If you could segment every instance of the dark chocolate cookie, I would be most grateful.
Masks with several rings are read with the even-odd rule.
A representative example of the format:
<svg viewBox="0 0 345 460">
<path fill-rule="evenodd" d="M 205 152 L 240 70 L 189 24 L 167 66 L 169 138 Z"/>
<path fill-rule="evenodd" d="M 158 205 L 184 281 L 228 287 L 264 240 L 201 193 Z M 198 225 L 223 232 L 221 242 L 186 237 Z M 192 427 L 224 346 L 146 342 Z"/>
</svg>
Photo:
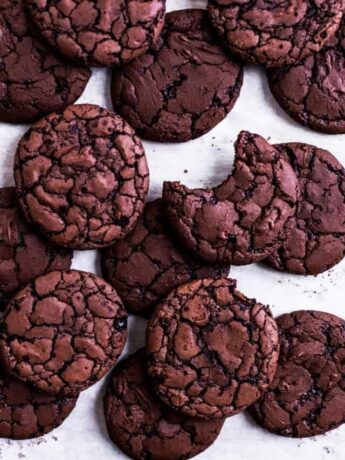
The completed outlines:
<svg viewBox="0 0 345 460">
<path fill-rule="evenodd" d="M 256 0 L 209 0 L 208 9 L 212 25 L 214 26 L 227 44 L 232 53 L 247 62 L 262 64 L 268 67 L 277 67 L 293 64 L 313 53 L 320 51 L 329 38 L 333 36 L 339 25 L 343 12 L 344 0 L 286 0 L 278 1 Z"/>
<path fill-rule="evenodd" d="M 206 449 L 216 440 L 223 425 L 224 420 L 216 420 L 210 421 L 192 418 L 176 413 L 161 403 L 152 390 L 149 380 L 146 374 L 146 361 L 145 350 L 141 349 L 122 362 L 114 371 L 104 399 L 105 414 L 109 435 L 117 446 L 133 459 L 142 460 L 183 460 L 193 457 Z"/>
<path fill-rule="evenodd" d="M 124 239 L 119 241 L 102 252 L 102 271 L 104 276 L 115 288 L 129 311 L 135 314 L 149 315 L 158 301 L 168 295 L 173 288 L 195 279 L 227 277 L 230 266 L 212 265 L 202 264 L 191 257 L 187 252 L 180 248 L 179 244 L 171 236 L 163 215 L 165 210 L 161 199 L 146 204 L 143 215 L 134 230 Z"/>
<path fill-rule="evenodd" d="M 55 0 L 27 0 L 33 20 L 40 31 L 50 44 L 71 60 L 78 60 L 85 64 L 100 66 L 110 66 L 123 64 L 145 53 L 157 40 L 164 24 L 165 10 L 165 0 L 114 0 L 110 1 L 80 0 L 67 1 Z"/>
<path fill-rule="evenodd" d="M 0 355 L 6 369 L 13 375 L 34 385 L 37 389 L 53 394 L 75 395 L 97 382 L 116 362 L 126 342 L 127 316 L 122 303 L 114 289 L 102 279 L 93 274 L 73 270 L 71 271 L 56 271 L 39 277 L 16 294 L 9 303 L 2 322 L 0 344 Z"/>
<path fill-rule="evenodd" d="M 345 321 L 328 313 L 312 311 L 299 311 L 281 316 L 277 321 L 280 329 L 281 348 L 277 373 L 268 391 L 252 408 L 252 412 L 258 423 L 273 432 L 284 436 L 301 437 L 314 436 L 327 432 L 345 422 Z"/>
<path fill-rule="evenodd" d="M 263 260 L 284 243 L 286 224 L 295 211 L 295 207 L 299 194 L 298 180 L 288 160 L 281 155 L 278 150 L 269 144 L 260 136 L 246 132 L 241 132 L 235 145 L 236 154 L 233 172 L 221 185 L 212 189 L 196 189 L 192 190 L 177 182 L 164 182 L 163 197 L 166 207 L 166 214 L 172 228 L 185 246 L 205 261 L 241 265 Z"/>
<path fill-rule="evenodd" d="M 335 37 L 329 41 L 322 51 L 306 58 L 297 64 L 272 70 L 268 73 L 268 77 L 271 90 L 277 101 L 288 114 L 298 122 L 315 130 L 327 133 L 336 134 L 345 133 L 345 21 L 343 19 L 341 27 Z"/>
<path fill-rule="evenodd" d="M 16 198 L 14 188 L 0 188 L 0 308 L 4 305 L 11 295 L 38 276 L 56 270 L 65 270 L 70 268 L 72 260 L 72 252 L 68 250 L 50 245 L 40 238 L 26 222 L 24 217 L 21 213 Z"/>
<path fill-rule="evenodd" d="M 149 174 L 144 150 L 141 142 L 132 129 L 121 117 L 99 106 L 85 104 L 67 107 L 64 112 L 50 115 L 35 124 L 20 141 L 15 160 L 15 178 L 19 200 L 28 221 L 34 223 L 49 240 L 62 246 L 78 249 L 90 249 L 108 246 L 131 231 L 143 210 L 149 182 Z"/>
<path fill-rule="evenodd" d="M 301 194 L 297 207 L 296 215 L 289 222 L 284 243 L 279 249 L 268 258 L 267 262 L 277 270 L 300 274 L 318 274 L 329 269 L 342 260 L 345 254 L 345 169 L 330 152 L 308 144 L 294 143 L 275 145 L 283 154 L 287 154 L 296 173 L 299 181 Z"/>
<path fill-rule="evenodd" d="M 12 377 L 5 375 L 0 375 L 0 437 L 14 439 L 27 439 L 39 437 L 50 432 L 54 429 L 61 425 L 71 412 L 75 406 L 78 398 L 68 397 L 58 395 L 56 396 L 34 390 L 28 385 Z"/>
<path fill-rule="evenodd" d="M 55 55 L 48 49 L 43 40 L 39 39 L 29 24 L 24 5 L 26 0 L 1 0 L 0 7 L 0 121 L 17 123 L 32 121 L 48 113 L 59 110 L 75 102 L 82 93 L 91 75 L 90 71 L 65 62 Z"/>
<path fill-rule="evenodd" d="M 272 381 L 277 367 L 279 344 L 277 326 L 268 308 L 253 300 L 248 299 L 236 289 L 236 282 L 228 279 L 213 280 L 207 279 L 190 282 L 177 288 L 157 307 L 148 324 L 147 336 L 148 372 L 159 397 L 172 408 L 189 416 L 210 419 L 228 417 L 242 411 L 259 398 Z"/>
<path fill-rule="evenodd" d="M 223 120 L 233 107 L 239 95 L 243 79 L 243 67 L 231 59 L 221 47 L 209 28 L 206 11 L 192 9 L 172 12 L 167 15 L 166 26 L 159 40 L 150 52 L 122 68 L 114 71 L 112 83 L 112 96 L 115 109 L 133 126 L 143 138 L 164 142 L 182 142 L 202 136 Z"/>
</svg>

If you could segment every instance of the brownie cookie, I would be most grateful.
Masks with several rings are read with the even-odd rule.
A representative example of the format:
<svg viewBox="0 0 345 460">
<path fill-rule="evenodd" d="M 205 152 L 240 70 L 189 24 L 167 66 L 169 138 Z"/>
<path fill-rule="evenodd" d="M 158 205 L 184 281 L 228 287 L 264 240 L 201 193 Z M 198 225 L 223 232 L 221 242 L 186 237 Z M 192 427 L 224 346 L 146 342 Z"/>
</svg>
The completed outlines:
<svg viewBox="0 0 345 460">
<path fill-rule="evenodd" d="M 268 308 L 253 300 L 248 299 L 236 289 L 236 282 L 228 279 L 213 280 L 207 279 L 190 282 L 177 288 L 156 309 L 149 322 L 147 333 L 148 372 L 159 397 L 172 408 L 189 416 L 210 419 L 232 416 L 241 411 L 258 399 L 272 381 L 277 367 L 279 344 L 277 326 Z"/>
<path fill-rule="evenodd" d="M 97 66 L 110 66 L 123 64 L 145 53 L 157 40 L 164 24 L 165 10 L 165 0 L 114 0 L 110 1 L 80 0 L 63 1 L 59 0 L 27 0 L 33 20 L 40 31 L 50 44 L 71 60 L 78 60 L 85 64 Z"/>
<path fill-rule="evenodd" d="M 192 418 L 176 413 L 161 403 L 152 390 L 149 380 L 146 374 L 145 358 L 145 350 L 141 349 L 122 362 L 114 371 L 104 399 L 105 416 L 109 434 L 115 444 L 133 459 L 144 460 L 148 459 L 155 460 L 181 460 L 191 458 L 205 450 L 216 440 L 223 425 L 224 420 L 217 420 L 209 421 Z"/>
<path fill-rule="evenodd" d="M 9 297 L 23 286 L 40 275 L 56 270 L 65 270 L 70 268 L 72 260 L 72 252 L 68 250 L 52 246 L 48 244 L 38 236 L 26 222 L 18 207 L 14 188 L 0 188 L 0 308 L 4 306 Z"/>
<path fill-rule="evenodd" d="M 322 51 L 306 58 L 293 66 L 286 66 L 269 72 L 268 77 L 271 90 L 277 101 L 288 114 L 298 122 L 315 130 L 327 133 L 336 134 L 345 133 L 345 20 L 343 19 L 341 27 L 335 37 L 330 40 Z"/>
<path fill-rule="evenodd" d="M 34 390 L 28 385 L 12 377 L 5 375 L 0 375 L 0 437 L 14 439 L 28 439 L 38 437 L 50 432 L 54 429 L 61 425 L 71 412 L 75 406 L 77 398 L 70 397 L 66 397 L 59 395 L 55 396 Z"/>
<path fill-rule="evenodd" d="M 192 190 L 177 182 L 164 182 L 163 197 L 166 207 L 166 215 L 173 229 L 186 247 L 207 262 L 228 263 L 243 265 L 263 260 L 284 243 L 286 224 L 295 211 L 295 207 L 299 194 L 298 180 L 288 160 L 281 155 L 278 150 L 269 144 L 260 136 L 242 131 L 235 145 L 236 156 L 233 172 L 221 185 L 212 189 L 196 189 Z"/>
<path fill-rule="evenodd" d="M 115 288 L 123 300 L 125 305 L 130 312 L 147 316 L 151 313 L 154 306 L 160 299 L 165 297 L 173 289 L 178 286 L 194 279 L 226 277 L 229 272 L 230 266 L 212 265 L 202 264 L 194 260 L 190 255 L 180 248 L 178 243 L 171 237 L 163 216 L 164 213 L 162 199 L 147 203 L 142 217 L 133 231 L 124 239 L 116 243 L 102 252 L 102 271 L 104 276 Z"/>
<path fill-rule="evenodd" d="M 275 433 L 286 436 L 299 437 L 315 436 L 327 432 L 345 422 L 345 367 L 344 363 L 345 351 L 345 321 L 328 313 L 312 311 L 299 311 L 281 316 L 277 321 L 280 329 L 281 343 L 281 348 L 277 373 L 268 391 L 253 407 L 252 413 L 260 425 Z"/>
<path fill-rule="evenodd" d="M 29 24 L 24 5 L 25 0 L 1 0 L 0 7 L 0 121 L 18 123 L 32 121 L 48 113 L 62 109 L 77 100 L 82 93 L 91 75 L 90 70 L 66 63 L 52 53 L 43 42 L 36 35 Z"/>
<path fill-rule="evenodd" d="M 143 210 L 149 182 L 149 174 L 144 150 L 141 142 L 132 129 L 121 117 L 99 106 L 85 104 L 68 107 L 63 113 L 51 114 L 34 125 L 21 140 L 18 147 L 15 162 L 15 178 L 19 200 L 28 221 L 34 223 L 49 240 L 61 246 L 78 249 L 92 249 L 108 246 L 131 231 Z"/>
<path fill-rule="evenodd" d="M 277 270 L 300 274 L 318 274 L 329 269 L 342 260 L 345 254 L 345 169 L 330 152 L 311 145 L 298 143 L 290 143 L 275 146 L 283 153 L 288 156 L 299 180 L 301 195 L 298 203 L 296 215 L 289 221 L 287 235 L 283 245 L 274 253 L 270 257 L 267 262 Z"/>
<path fill-rule="evenodd" d="M 219 34 L 226 42 L 231 52 L 247 62 L 262 64 L 268 67 L 278 67 L 293 64 L 314 53 L 320 51 L 329 38 L 333 36 L 339 25 L 343 12 L 344 0 L 288 0 L 278 1 L 256 0 L 209 0 L 208 9 L 212 25 L 216 28 Z"/>
<path fill-rule="evenodd" d="M 126 339 L 127 317 L 122 303 L 114 289 L 102 279 L 90 273 L 72 270 L 72 271 L 56 271 L 37 278 L 16 294 L 9 303 L 2 322 L 0 341 L 0 355 L 6 369 L 21 380 L 31 383 L 38 389 L 53 394 L 75 395 L 97 382 L 116 362 L 125 344 Z"/>
<path fill-rule="evenodd" d="M 223 120 L 233 107 L 239 95 L 243 79 L 243 67 L 228 56 L 210 30 L 205 11 L 193 9 L 172 12 L 167 15 L 166 26 L 159 40 L 150 52 L 122 68 L 114 71 L 112 83 L 112 95 L 114 107 L 137 131 L 143 138 L 164 142 L 183 142 L 202 136 Z"/>
</svg>

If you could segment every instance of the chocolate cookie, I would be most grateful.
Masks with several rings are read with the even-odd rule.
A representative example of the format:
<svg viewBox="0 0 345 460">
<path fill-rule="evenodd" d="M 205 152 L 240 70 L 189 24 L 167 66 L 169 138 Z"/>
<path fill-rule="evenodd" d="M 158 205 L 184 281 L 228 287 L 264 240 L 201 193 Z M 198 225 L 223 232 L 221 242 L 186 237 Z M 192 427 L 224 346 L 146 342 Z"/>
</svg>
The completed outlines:
<svg viewBox="0 0 345 460">
<path fill-rule="evenodd" d="M 32 121 L 48 113 L 62 109 L 77 100 L 82 93 L 91 75 L 89 70 L 65 62 L 51 52 L 43 41 L 39 39 L 28 22 L 23 0 L 1 0 L 0 11 L 0 121 L 18 123 Z"/>
<path fill-rule="evenodd" d="M 335 37 L 329 41 L 322 51 L 306 58 L 293 66 L 286 66 L 269 72 L 268 77 L 271 90 L 277 101 L 288 114 L 298 122 L 315 130 L 327 133 L 340 134 L 345 132 L 345 20 L 343 20 L 341 27 Z"/>
<path fill-rule="evenodd" d="M 38 389 L 53 394 L 75 395 L 97 382 L 116 362 L 125 344 L 126 339 L 127 317 L 122 303 L 114 289 L 102 279 L 90 273 L 72 270 L 73 271 L 52 272 L 38 278 L 16 294 L 9 303 L 2 321 L 0 343 L 0 355 L 6 369 L 21 380 L 31 383 Z"/>
<path fill-rule="evenodd" d="M 122 238 L 132 230 L 143 209 L 149 182 L 149 172 L 142 143 L 133 130 L 121 117 L 99 106 L 85 104 L 67 107 L 64 112 L 50 115 L 35 124 L 20 141 L 15 160 L 15 178 L 19 200 L 28 221 L 34 223 L 47 237 L 51 241 L 62 246 L 78 249 L 89 249 L 105 247 Z"/>
<path fill-rule="evenodd" d="M 122 68 L 114 71 L 112 83 L 112 95 L 114 107 L 137 131 L 144 138 L 164 142 L 182 142 L 202 136 L 223 120 L 233 107 L 239 95 L 243 79 L 243 67 L 228 56 L 210 30 L 205 11 L 193 9 L 172 12 L 167 15 L 165 28 L 159 40 L 150 52 Z"/>
<path fill-rule="evenodd" d="M 77 398 L 70 397 L 66 397 L 59 395 L 55 396 L 34 390 L 28 385 L 14 378 L 4 374 L 0 376 L 0 438 L 23 439 L 28 439 L 38 437 L 50 432 L 54 429 L 61 425 L 71 412 L 75 406 Z"/>
<path fill-rule="evenodd" d="M 180 285 L 195 279 L 227 277 L 230 266 L 210 265 L 202 264 L 194 259 L 180 247 L 178 243 L 170 236 L 164 217 L 163 201 L 159 199 L 147 204 L 142 217 L 133 231 L 124 239 L 102 252 L 102 271 L 104 276 L 115 288 L 123 300 L 126 307 L 132 313 L 148 316 L 157 302 L 169 294 L 171 290 Z"/>
<path fill-rule="evenodd" d="M 52 246 L 37 236 L 33 229 L 27 224 L 18 207 L 14 188 L 0 188 L 0 308 L 4 306 L 9 297 L 26 284 L 40 275 L 56 270 L 65 270 L 70 268 L 72 260 L 72 252 L 68 250 Z"/>
<path fill-rule="evenodd" d="M 277 326 L 268 308 L 253 300 L 248 299 L 236 289 L 236 282 L 228 279 L 213 280 L 207 279 L 190 282 L 177 288 L 157 307 L 149 322 L 147 333 L 148 372 L 159 397 L 172 408 L 189 416 L 210 419 L 228 417 L 242 411 L 259 398 L 272 381 L 277 367 L 279 344 Z"/>
<path fill-rule="evenodd" d="M 114 371 L 104 399 L 105 416 L 109 434 L 115 444 L 133 459 L 143 460 L 147 459 L 156 460 L 181 460 L 191 458 L 205 450 L 216 440 L 223 425 L 224 420 L 217 420 L 209 421 L 192 418 L 176 413 L 161 403 L 153 392 L 148 378 L 146 374 L 145 358 L 145 350 L 141 349 L 122 362 Z"/>
<path fill-rule="evenodd" d="M 315 436 L 327 432 L 345 422 L 345 321 L 328 313 L 312 311 L 300 311 L 281 316 L 277 321 L 280 329 L 281 347 L 278 370 L 269 390 L 252 408 L 253 414 L 258 423 L 274 433 L 286 436 L 299 437 Z"/>
<path fill-rule="evenodd" d="M 286 0 L 282 1 L 248 0 L 241 1 L 227 0 L 208 0 L 208 10 L 212 24 L 227 44 L 232 53 L 247 62 L 262 64 L 268 67 L 277 67 L 293 64 L 314 53 L 320 51 L 329 38 L 333 36 L 339 25 L 343 12 L 343 0 L 329 0 L 325 1 L 309 0 Z"/>
<path fill-rule="evenodd" d="M 345 169 L 330 152 L 308 144 L 294 143 L 276 145 L 282 153 L 288 156 L 299 180 L 301 194 L 296 213 L 289 223 L 285 243 L 266 261 L 277 270 L 300 274 L 318 274 L 329 269 L 338 263 L 345 256 Z"/>
<path fill-rule="evenodd" d="M 184 246 L 206 261 L 239 265 L 262 261 L 284 243 L 286 224 L 295 211 L 295 205 L 299 196 L 298 180 L 288 160 L 260 136 L 242 131 L 235 145 L 236 154 L 233 172 L 221 185 L 212 189 L 190 189 L 177 182 L 164 182 L 163 197 L 165 202 L 167 218 Z"/>
<path fill-rule="evenodd" d="M 165 0 L 115 0 L 111 1 L 79 0 L 68 1 L 52 0 L 27 0 L 32 17 L 39 30 L 52 46 L 56 48 L 64 55 L 73 60 L 78 60 L 85 64 L 100 66 L 110 66 L 123 64 L 145 53 L 155 43 L 163 27 L 165 14 Z"/>
</svg>

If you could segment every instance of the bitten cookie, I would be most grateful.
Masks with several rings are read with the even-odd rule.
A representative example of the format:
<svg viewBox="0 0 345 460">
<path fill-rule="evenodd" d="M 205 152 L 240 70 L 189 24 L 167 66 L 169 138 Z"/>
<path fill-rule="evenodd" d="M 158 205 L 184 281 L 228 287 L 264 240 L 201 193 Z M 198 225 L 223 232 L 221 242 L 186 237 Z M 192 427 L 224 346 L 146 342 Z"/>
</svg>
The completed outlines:
<svg viewBox="0 0 345 460">
<path fill-rule="evenodd" d="M 120 117 L 112 112 L 95 105 L 84 104 L 67 107 L 64 112 L 50 115 L 38 122 L 24 135 L 19 144 L 15 160 L 15 179 L 19 201 L 28 221 L 33 223 L 52 242 L 65 247 L 80 249 L 93 249 L 108 246 L 131 231 L 143 210 L 149 183 L 149 173 L 144 150 L 141 142 L 131 127 Z"/>
<path fill-rule="evenodd" d="M 158 396 L 170 407 L 189 416 L 207 419 L 216 419 L 231 416 L 245 409 L 262 395 L 272 381 L 277 367 L 279 348 L 278 332 L 276 324 L 268 308 L 253 300 L 248 299 L 236 289 L 236 282 L 228 279 L 213 280 L 207 279 L 188 283 L 177 288 L 158 306 L 149 321 L 147 332 L 148 372 Z"/>
<path fill-rule="evenodd" d="M 114 0 L 110 1 L 80 0 L 67 1 L 53 0 L 28 0 L 28 5 L 33 20 L 45 39 L 65 56 L 73 60 L 78 60 L 85 64 L 97 66 L 110 66 L 123 64 L 145 53 L 155 42 L 159 36 L 164 23 L 165 11 L 165 0 Z"/>
<path fill-rule="evenodd" d="M 91 75 L 89 70 L 65 62 L 51 52 L 34 31 L 28 20 L 24 5 L 26 0 L 1 0 L 0 11 L 0 121 L 16 123 L 33 121 L 48 113 L 62 109 L 76 101 L 82 93 Z"/>
<path fill-rule="evenodd" d="M 294 143 L 275 145 L 279 150 L 288 157 L 298 177 L 301 195 L 297 206 L 296 215 L 290 220 L 283 245 L 267 259 L 267 263 L 279 271 L 286 271 L 291 273 L 316 275 L 331 268 L 341 261 L 345 254 L 345 171 L 343 167 L 330 152 L 308 144 Z"/>
<path fill-rule="evenodd" d="M 148 316 L 158 301 L 168 295 L 170 291 L 179 285 L 195 279 L 227 277 L 229 270 L 229 266 L 203 264 L 195 260 L 185 251 L 179 245 L 170 234 L 164 218 L 164 206 L 161 199 L 146 204 L 143 215 L 133 231 L 125 238 L 102 252 L 102 271 L 104 276 L 115 288 L 121 297 L 127 309 L 132 313 Z"/>
<path fill-rule="evenodd" d="M 191 458 L 205 450 L 216 440 L 222 427 L 224 420 L 207 421 L 188 417 L 174 412 L 163 404 L 159 400 L 152 390 L 149 380 L 146 374 L 146 361 L 145 350 L 141 349 L 119 364 L 113 372 L 104 400 L 105 417 L 109 434 L 115 444 L 133 459 L 144 460 L 149 458 L 153 460 L 181 460 Z"/>
<path fill-rule="evenodd" d="M 307 0 L 268 1 L 258 0 L 244 0 L 239 2 L 232 0 L 209 0 L 208 5 L 209 16 L 212 24 L 226 43 L 232 53 L 247 62 L 262 64 L 268 67 L 279 67 L 296 63 L 315 52 L 319 52 L 325 44 L 335 33 L 339 26 L 343 12 L 343 0 L 329 0 L 325 1 Z"/>
<path fill-rule="evenodd" d="M 327 432 L 345 422 L 345 369 L 344 365 L 345 351 L 345 321 L 328 313 L 313 311 L 300 311 L 281 316 L 277 321 L 280 329 L 281 347 L 278 370 L 269 390 L 257 403 L 252 406 L 252 412 L 258 423 L 274 433 L 286 436 L 299 437 L 315 436 Z"/>
<path fill-rule="evenodd" d="M 165 28 L 159 40 L 150 52 L 122 68 L 114 71 L 112 83 L 112 96 L 115 110 L 123 116 L 137 131 L 144 138 L 162 142 L 184 142 L 202 136 L 223 120 L 233 107 L 239 95 L 243 79 L 243 70 L 241 65 L 231 59 L 226 53 L 212 33 L 208 24 L 206 11 L 192 9 L 172 12 L 167 15 Z"/>
<path fill-rule="evenodd" d="M 122 303 L 114 289 L 102 279 L 90 273 L 72 270 L 72 271 L 53 272 L 38 278 L 16 294 L 9 303 L 2 321 L 0 340 L 0 355 L 6 369 L 14 376 L 33 385 L 37 389 L 53 394 L 76 395 L 101 379 L 116 362 L 126 343 L 127 316 Z"/>
</svg>

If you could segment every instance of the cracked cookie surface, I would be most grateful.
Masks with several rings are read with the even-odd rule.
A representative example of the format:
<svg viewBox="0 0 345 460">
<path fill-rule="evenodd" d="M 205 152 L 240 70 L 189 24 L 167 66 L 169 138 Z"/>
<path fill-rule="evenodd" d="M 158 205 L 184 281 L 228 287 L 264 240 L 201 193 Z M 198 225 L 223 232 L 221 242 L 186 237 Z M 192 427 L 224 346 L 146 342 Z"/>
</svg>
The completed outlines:
<svg viewBox="0 0 345 460">
<path fill-rule="evenodd" d="M 57 271 L 39 277 L 16 294 L 9 303 L 2 321 L 0 341 L 0 355 L 5 368 L 14 376 L 33 385 L 37 389 L 53 394 L 76 395 L 101 379 L 116 362 L 126 342 L 127 316 L 121 300 L 114 289 L 102 279 L 90 273 L 73 270 L 61 272 Z"/>
<path fill-rule="evenodd" d="M 276 147 L 288 157 L 298 177 L 301 195 L 297 207 L 295 216 L 291 218 L 288 224 L 285 241 L 281 247 L 267 259 L 267 263 L 277 270 L 306 275 L 310 274 L 315 275 L 330 269 L 342 260 L 345 254 L 345 169 L 330 152 L 308 144 L 297 143 L 277 144 Z"/>
<path fill-rule="evenodd" d="M 328 313 L 313 311 L 300 311 L 278 317 L 277 322 L 280 329 L 281 347 L 278 370 L 268 392 L 256 403 L 252 406 L 251 411 L 258 423 L 274 433 L 286 436 L 297 437 L 305 437 L 318 435 L 327 432 L 345 422 L 345 412 L 344 408 L 345 394 L 345 369 L 344 365 L 345 349 L 345 321 Z"/>
<path fill-rule="evenodd" d="M 44 43 L 37 35 L 29 23 L 24 4 L 25 0 L 1 0 L 0 11 L 0 120 L 13 123 L 30 122 L 48 113 L 59 110 L 75 102 L 82 93 L 91 75 L 89 70 L 65 62 L 51 52 Z"/>
<path fill-rule="evenodd" d="M 72 261 L 72 252 L 68 250 L 50 245 L 38 236 L 34 231 L 27 223 L 21 211 L 17 202 L 14 188 L 0 188 L 0 307 L 4 307 L 8 299 L 20 288 L 40 275 L 57 270 L 65 270 L 70 268 Z"/>
<path fill-rule="evenodd" d="M 322 51 L 306 58 L 293 66 L 287 66 L 267 72 L 271 90 L 274 96 L 283 109 L 298 122 L 317 131 L 334 134 L 341 134 L 345 132 L 345 20 L 343 20 L 340 28 L 335 36 L 327 44 Z"/>
<path fill-rule="evenodd" d="M 143 145 L 130 126 L 119 116 L 99 106 L 85 104 L 67 107 L 64 112 L 50 115 L 38 122 L 24 135 L 19 144 L 15 160 L 15 179 L 19 201 L 28 221 L 34 223 L 49 240 L 59 245 L 76 249 L 93 249 L 108 246 L 131 231 L 142 212 L 149 184 L 149 174 Z"/>
<path fill-rule="evenodd" d="M 232 53 L 247 62 L 261 64 L 270 67 L 279 67 L 296 63 L 305 57 L 321 50 L 324 45 L 334 34 L 339 26 L 343 11 L 344 4 L 343 0 L 281 0 L 277 1 L 261 0 L 209 0 L 208 5 L 209 16 L 212 24 L 226 43 Z"/>
<path fill-rule="evenodd" d="M 241 265 L 262 261 L 283 244 L 285 237 L 285 228 L 289 219 L 294 213 L 299 193 L 298 180 L 288 160 L 260 136 L 243 131 L 241 132 L 235 145 L 236 156 L 233 172 L 221 185 L 212 189 L 190 189 L 178 182 L 165 182 L 163 188 L 163 199 L 165 203 L 166 215 L 172 229 L 186 247 L 205 261 Z"/>
<path fill-rule="evenodd" d="M 241 65 L 231 59 L 219 44 L 209 27 L 205 11 L 193 9 L 168 13 L 166 21 L 166 25 L 160 38 L 150 52 L 122 68 L 114 71 L 112 83 L 112 95 L 114 107 L 137 131 L 143 138 L 164 142 L 183 142 L 202 136 L 223 120 L 233 107 L 239 95 L 243 79 L 243 70 Z"/>
<path fill-rule="evenodd" d="M 120 65 L 146 53 L 158 38 L 164 25 L 165 11 L 165 0 L 114 0 L 110 1 L 80 0 L 63 1 L 59 0 L 28 0 L 29 9 L 33 20 L 43 36 L 47 39 L 49 43 L 69 59 L 76 60 L 88 65 L 99 66 L 109 66 Z"/>
<path fill-rule="evenodd" d="M 176 413 L 163 404 L 154 393 L 146 373 L 146 361 L 145 350 L 141 349 L 119 364 L 113 373 L 104 400 L 105 415 L 109 434 L 115 444 L 133 459 L 142 460 L 148 459 L 157 460 L 183 460 L 193 457 L 208 448 L 217 438 L 224 422 L 223 420 L 214 420 L 210 421 L 192 418 Z"/>
<path fill-rule="evenodd" d="M 169 229 L 164 218 L 164 206 L 161 199 L 146 204 L 143 214 L 133 231 L 124 239 L 116 243 L 102 252 L 102 271 L 104 276 L 114 287 L 123 300 L 126 307 L 130 312 L 147 316 L 151 313 L 158 301 L 168 295 L 170 291 L 179 285 L 195 279 L 227 277 L 230 266 L 212 265 L 202 264 L 189 255 L 169 233 Z"/>
<path fill-rule="evenodd" d="M 210 419 L 228 417 L 242 411 L 259 398 L 272 381 L 277 367 L 279 344 L 277 326 L 268 308 L 247 298 L 236 289 L 236 281 L 228 279 L 213 280 L 206 279 L 191 282 L 177 288 L 158 306 L 149 321 L 147 332 L 148 373 L 159 397 L 172 408 L 189 416 Z"/>
</svg>

